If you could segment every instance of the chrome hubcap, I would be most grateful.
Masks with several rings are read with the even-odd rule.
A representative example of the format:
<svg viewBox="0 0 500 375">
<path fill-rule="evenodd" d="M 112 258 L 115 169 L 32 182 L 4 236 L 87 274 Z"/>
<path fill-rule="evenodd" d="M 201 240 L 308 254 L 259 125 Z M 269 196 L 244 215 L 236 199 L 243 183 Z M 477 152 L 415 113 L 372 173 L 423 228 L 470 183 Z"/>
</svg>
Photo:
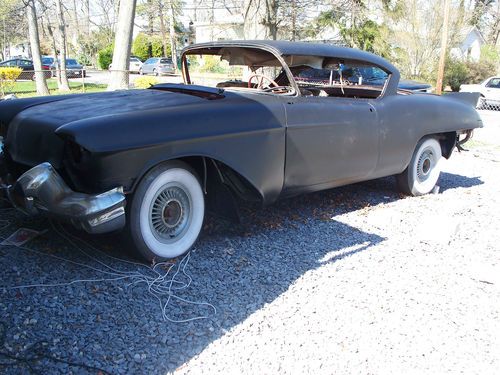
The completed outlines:
<svg viewBox="0 0 500 375">
<path fill-rule="evenodd" d="M 428 179 L 431 171 L 435 163 L 435 157 L 431 149 L 427 149 L 423 151 L 418 160 L 417 169 L 417 177 L 420 182 L 422 182 Z"/>
<path fill-rule="evenodd" d="M 171 242 L 175 241 L 183 235 L 188 227 L 191 216 L 191 204 L 189 196 L 182 187 L 175 185 L 170 185 L 161 189 L 157 194 L 150 208 L 150 226 L 155 237 L 162 242 Z"/>
</svg>

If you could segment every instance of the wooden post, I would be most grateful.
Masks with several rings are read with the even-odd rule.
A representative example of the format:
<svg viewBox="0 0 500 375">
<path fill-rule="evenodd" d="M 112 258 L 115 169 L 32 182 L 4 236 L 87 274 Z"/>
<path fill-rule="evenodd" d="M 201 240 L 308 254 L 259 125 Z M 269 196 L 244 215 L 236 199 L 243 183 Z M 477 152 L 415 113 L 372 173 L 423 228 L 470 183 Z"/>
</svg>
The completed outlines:
<svg viewBox="0 0 500 375">
<path fill-rule="evenodd" d="M 441 48 L 440 55 L 436 88 L 436 92 L 438 95 L 442 95 L 443 85 L 443 81 L 445 64 L 447 48 L 448 33 L 448 29 L 450 9 L 450 0 L 445 0 L 444 14 L 442 30 Z"/>
</svg>

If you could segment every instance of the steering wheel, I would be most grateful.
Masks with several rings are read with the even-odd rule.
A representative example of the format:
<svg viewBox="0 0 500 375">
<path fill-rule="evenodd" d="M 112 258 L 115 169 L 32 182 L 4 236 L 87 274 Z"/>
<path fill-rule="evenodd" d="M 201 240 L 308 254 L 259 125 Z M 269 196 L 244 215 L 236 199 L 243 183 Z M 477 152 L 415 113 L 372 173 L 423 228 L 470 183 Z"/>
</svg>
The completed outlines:
<svg viewBox="0 0 500 375">
<path fill-rule="evenodd" d="M 258 78 L 257 88 L 259 89 L 263 89 L 263 83 L 264 79 L 268 81 L 269 83 L 275 87 L 277 87 L 279 86 L 275 81 L 268 77 L 264 75 L 260 74 L 254 74 L 250 76 L 248 80 L 248 88 L 252 88 L 252 81 L 254 78 Z"/>
</svg>

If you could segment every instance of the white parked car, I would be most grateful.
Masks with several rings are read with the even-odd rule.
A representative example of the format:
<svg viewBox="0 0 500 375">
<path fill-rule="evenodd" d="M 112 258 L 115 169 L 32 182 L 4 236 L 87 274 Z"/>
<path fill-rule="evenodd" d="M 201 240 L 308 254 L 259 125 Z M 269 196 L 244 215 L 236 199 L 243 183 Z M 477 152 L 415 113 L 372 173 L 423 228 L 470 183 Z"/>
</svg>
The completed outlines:
<svg viewBox="0 0 500 375">
<path fill-rule="evenodd" d="M 129 71 L 132 73 L 139 73 L 141 68 L 143 64 L 139 59 L 135 57 L 131 57 L 129 61 L 130 61 L 129 67 Z M 112 64 L 109 65 L 109 70 L 112 70 Z"/>
<path fill-rule="evenodd" d="M 460 92 L 478 92 L 481 94 L 480 101 L 479 105 L 482 105 L 500 107 L 500 77 L 491 77 L 478 84 L 464 84 L 460 86 Z"/>
</svg>

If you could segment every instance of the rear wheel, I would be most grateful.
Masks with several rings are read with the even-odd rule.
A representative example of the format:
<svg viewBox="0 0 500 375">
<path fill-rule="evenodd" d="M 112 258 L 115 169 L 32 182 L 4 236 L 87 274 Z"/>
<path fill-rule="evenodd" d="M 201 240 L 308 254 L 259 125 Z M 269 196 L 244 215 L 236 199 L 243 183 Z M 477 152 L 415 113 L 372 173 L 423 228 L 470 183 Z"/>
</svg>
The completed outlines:
<svg viewBox="0 0 500 375">
<path fill-rule="evenodd" d="M 439 142 L 434 138 L 424 138 L 418 143 L 409 165 L 402 173 L 397 176 L 398 185 L 403 192 L 409 195 L 417 196 L 426 194 L 432 191 L 436 185 L 440 175 L 441 169 L 442 151 Z"/>
<path fill-rule="evenodd" d="M 179 256 L 187 252 L 194 244 L 201 230 L 204 218 L 205 206 L 203 191 L 196 173 L 187 164 L 177 161 L 170 161 L 157 166 L 144 177 L 137 188 L 132 201 L 130 213 L 129 227 L 131 236 L 138 251 L 148 261 L 161 261 Z"/>
<path fill-rule="evenodd" d="M 156 69 L 153 70 L 153 75 L 158 76 L 159 76 L 159 75 Z"/>
</svg>

